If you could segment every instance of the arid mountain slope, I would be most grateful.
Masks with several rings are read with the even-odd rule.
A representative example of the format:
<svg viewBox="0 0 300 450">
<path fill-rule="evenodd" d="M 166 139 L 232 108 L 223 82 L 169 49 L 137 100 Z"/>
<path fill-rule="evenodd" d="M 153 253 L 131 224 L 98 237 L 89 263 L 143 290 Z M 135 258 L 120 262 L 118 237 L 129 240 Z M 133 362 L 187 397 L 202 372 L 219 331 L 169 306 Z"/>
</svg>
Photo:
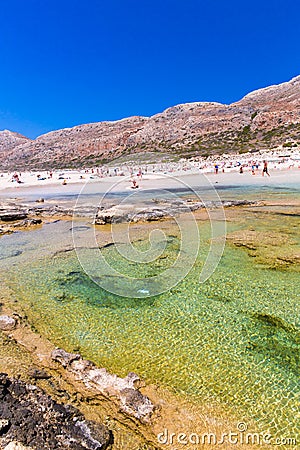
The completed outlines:
<svg viewBox="0 0 300 450">
<path fill-rule="evenodd" d="M 288 82 L 251 92 L 235 104 L 225 105 L 218 103 L 200 102 L 177 105 L 151 117 L 132 117 L 112 122 L 102 122 L 82 125 L 45 134 L 32 141 L 14 133 L 10 133 L 17 138 L 14 143 L 11 139 L 1 145 L 1 137 L 5 132 L 0 132 L 0 164 L 3 169 L 28 168 L 79 166 L 88 166 L 108 162 L 120 156 L 144 152 L 153 152 L 162 153 L 168 153 L 174 157 L 179 156 L 206 155 L 227 152 L 243 152 L 275 147 L 288 141 L 300 147 L 300 75 Z"/>
<path fill-rule="evenodd" d="M 0 158 L 2 158 L 7 155 L 7 153 L 11 150 L 12 150 L 18 146 L 32 141 L 30 139 L 18 133 L 7 130 L 2 130 L 4 131 L 0 131 Z"/>
</svg>

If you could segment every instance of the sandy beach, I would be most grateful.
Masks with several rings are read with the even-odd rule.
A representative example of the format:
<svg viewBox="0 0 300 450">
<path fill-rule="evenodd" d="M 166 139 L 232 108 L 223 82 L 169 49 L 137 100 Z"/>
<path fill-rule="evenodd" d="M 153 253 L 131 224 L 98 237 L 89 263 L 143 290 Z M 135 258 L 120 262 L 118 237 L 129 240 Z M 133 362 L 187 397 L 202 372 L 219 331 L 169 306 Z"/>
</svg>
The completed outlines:
<svg viewBox="0 0 300 450">
<path fill-rule="evenodd" d="M 157 448 L 157 436 L 165 436 L 165 430 L 203 435 L 210 429 L 218 436 L 225 430 L 235 430 L 242 418 L 251 430 L 262 433 L 273 419 L 272 434 L 280 437 L 282 423 L 289 428 L 291 438 L 297 435 L 291 422 L 290 403 L 294 402 L 294 375 L 286 376 L 285 367 L 289 365 L 291 375 L 296 371 L 297 357 L 295 348 L 297 324 L 294 314 L 299 266 L 297 220 L 299 208 L 300 167 L 290 160 L 280 164 L 268 162 L 269 175 L 262 176 L 262 163 L 254 170 L 244 162 L 242 174 L 238 164 L 215 171 L 216 160 L 205 168 L 183 164 L 172 166 L 143 167 L 141 176 L 138 167 L 118 173 L 112 168 L 104 175 L 93 169 L 81 171 L 25 172 L 18 176 L 21 183 L 11 181 L 14 174 L 0 175 L 0 200 L 3 215 L 0 260 L 3 291 L 1 313 L 15 319 L 16 328 L 7 332 L 0 343 L 3 356 L 2 366 L 11 377 L 21 373 L 23 379 L 32 382 L 31 373 L 43 373 L 46 378 L 34 382 L 59 402 L 62 395 L 90 419 L 102 420 L 114 434 L 116 449 Z M 201 252 L 209 252 L 211 232 L 208 217 L 203 206 L 192 210 L 201 238 L 201 251 L 185 279 L 162 290 L 160 296 L 143 298 L 147 280 L 157 273 L 164 272 L 177 256 L 180 234 L 173 219 L 181 213 L 182 201 L 193 208 L 202 197 L 214 200 L 221 198 L 227 222 L 227 243 L 216 271 L 202 286 L 198 281 L 204 260 Z M 123 377 L 134 370 L 142 379 L 140 394 L 148 397 L 155 406 L 150 423 L 143 423 L 119 411 L 115 395 L 112 399 L 101 391 L 90 391 L 69 365 L 66 370 L 51 359 L 51 355 L 56 346 L 95 362 L 92 371 L 108 369 L 114 376 Z M 131 207 L 130 200 L 134 208 L 141 207 L 148 213 L 144 220 L 133 221 L 131 228 L 134 245 L 144 251 L 150 234 L 159 228 L 167 237 L 167 251 L 149 264 L 135 264 L 125 252 L 125 262 L 118 255 L 105 214 L 121 217 L 117 224 L 118 242 L 125 236 L 128 219 L 124 210 Z M 106 275 L 104 288 L 93 283 L 87 275 L 97 267 L 93 247 L 96 243 L 111 263 L 133 279 L 134 296 L 119 276 Z M 189 240 L 180 253 L 183 267 L 188 266 Z M 189 222 L 183 217 L 182 227 L 187 227 L 192 249 L 195 245 Z M 257 413 L 256 401 L 263 405 L 267 401 L 267 413 Z M 269 334 L 284 342 L 284 348 L 278 350 Z M 107 205 L 97 213 L 100 198 L 107 196 Z M 143 290 L 136 291 L 135 282 L 144 277 Z M 272 396 L 265 400 L 271 378 Z M 132 179 L 137 180 L 138 188 L 132 190 Z M 73 215 L 78 197 L 78 215 Z M 92 364 L 80 359 L 80 366 Z M 74 254 L 74 245 L 80 252 Z M 140 321 L 147 326 L 139 327 Z"/>
<path fill-rule="evenodd" d="M 209 170 L 200 170 L 196 167 L 191 166 L 187 169 L 149 172 L 144 170 L 142 176 L 132 175 L 124 172 L 118 176 L 111 175 L 101 177 L 90 170 L 86 173 L 79 171 L 72 170 L 61 172 L 54 172 L 50 178 L 49 172 L 26 172 L 20 175 L 21 183 L 12 182 L 12 174 L 0 174 L 0 198 L 11 197 L 36 196 L 48 198 L 53 196 L 78 195 L 83 188 L 89 193 L 103 194 L 108 191 L 119 192 L 127 192 L 132 190 L 132 179 L 136 180 L 139 191 L 145 191 L 170 189 L 185 185 L 192 189 L 200 189 L 208 184 L 220 188 L 228 186 L 236 187 L 251 186 L 284 186 L 299 184 L 300 168 L 297 164 L 278 166 L 269 164 L 270 177 L 262 176 L 261 169 L 256 169 L 253 174 L 250 168 L 240 173 L 238 168 L 222 171 L 217 174 L 214 173 L 213 168 Z"/>
</svg>

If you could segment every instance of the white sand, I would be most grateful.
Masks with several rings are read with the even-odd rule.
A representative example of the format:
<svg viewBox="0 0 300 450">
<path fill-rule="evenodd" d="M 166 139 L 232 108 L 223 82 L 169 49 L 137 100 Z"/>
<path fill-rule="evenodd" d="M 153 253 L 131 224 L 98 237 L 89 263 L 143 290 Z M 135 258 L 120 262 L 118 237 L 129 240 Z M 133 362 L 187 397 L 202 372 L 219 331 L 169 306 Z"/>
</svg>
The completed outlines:
<svg viewBox="0 0 300 450">
<path fill-rule="evenodd" d="M 141 180 L 135 177 L 139 185 L 139 191 L 143 191 L 151 189 L 172 189 L 188 187 L 194 189 L 198 189 L 202 186 L 207 186 L 208 182 L 221 188 L 230 186 L 234 187 L 253 186 L 292 186 L 300 188 L 300 168 L 283 169 L 281 170 L 270 167 L 269 170 L 271 176 L 262 176 L 261 170 L 255 172 L 255 176 L 251 174 L 251 170 L 246 170 L 241 174 L 237 170 L 221 172 L 217 174 L 211 173 L 202 174 L 199 170 L 194 168 L 185 171 L 181 170 L 169 173 L 148 173 L 143 176 Z M 47 179 L 38 181 L 36 173 L 25 173 L 21 175 L 22 184 L 11 182 L 11 175 L 6 174 L 0 178 L 0 197 L 18 197 L 35 196 L 36 198 L 43 197 L 55 197 L 59 195 L 77 195 L 84 188 L 86 193 L 92 194 L 94 193 L 103 194 L 109 190 L 115 192 L 119 192 L 131 190 L 132 184 L 130 180 L 130 176 L 113 176 L 101 178 L 90 173 L 83 175 L 84 179 L 80 178 L 81 173 L 77 171 L 64 171 L 65 176 L 59 180 L 59 173 L 54 172 L 51 180 L 45 171 L 38 173 Z M 68 184 L 62 186 L 64 178 Z"/>
<path fill-rule="evenodd" d="M 204 160 L 198 159 L 182 160 L 176 162 L 136 165 L 125 165 L 113 167 L 106 166 L 85 170 L 67 170 L 53 171 L 52 175 L 47 171 L 18 173 L 20 183 L 13 179 L 14 173 L 0 173 L 0 196 L 20 196 L 33 195 L 45 197 L 69 194 L 78 194 L 83 187 L 88 183 L 88 192 L 95 193 L 105 192 L 113 187 L 114 192 L 130 190 L 132 185 L 131 179 L 135 179 L 139 186 L 139 190 L 175 188 L 185 184 L 190 187 L 195 188 L 207 185 L 207 178 L 213 184 L 239 186 L 258 185 L 258 186 L 290 184 L 299 185 L 300 175 L 300 155 L 298 150 L 292 150 L 286 157 L 286 152 L 268 152 L 256 154 L 230 155 L 215 156 Z M 262 177 L 263 160 L 268 160 L 268 169 L 271 175 Z M 254 176 L 252 172 L 253 164 L 258 164 L 258 170 L 255 166 Z M 142 178 L 137 176 L 139 170 L 143 172 Z M 218 167 L 218 174 L 214 174 L 216 163 Z M 244 173 L 239 173 L 242 165 Z"/>
</svg>

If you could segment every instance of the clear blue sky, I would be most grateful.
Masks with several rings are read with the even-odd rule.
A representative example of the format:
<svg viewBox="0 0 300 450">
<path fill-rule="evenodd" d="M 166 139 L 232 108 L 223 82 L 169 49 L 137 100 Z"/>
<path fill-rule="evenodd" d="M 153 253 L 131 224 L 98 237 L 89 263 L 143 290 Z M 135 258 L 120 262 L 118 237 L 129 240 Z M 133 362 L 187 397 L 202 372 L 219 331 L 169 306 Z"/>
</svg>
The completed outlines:
<svg viewBox="0 0 300 450">
<path fill-rule="evenodd" d="M 103 120 L 114 120 L 132 115 L 152 115 L 178 103 L 197 101 L 215 101 L 229 103 L 237 100 L 250 91 L 257 88 L 286 81 L 300 73 L 300 1 L 293 0 L 158 0 L 0 0 L 0 129 L 8 128 L 32 137 L 54 129 Z"/>
</svg>

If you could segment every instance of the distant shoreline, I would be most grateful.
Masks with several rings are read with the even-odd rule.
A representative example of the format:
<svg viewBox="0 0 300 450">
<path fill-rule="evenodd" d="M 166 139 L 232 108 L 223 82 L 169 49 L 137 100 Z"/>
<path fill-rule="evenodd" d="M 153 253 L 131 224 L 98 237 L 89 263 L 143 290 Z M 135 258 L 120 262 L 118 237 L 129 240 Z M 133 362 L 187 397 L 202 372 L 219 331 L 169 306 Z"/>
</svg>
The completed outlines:
<svg viewBox="0 0 300 450">
<path fill-rule="evenodd" d="M 136 184 L 140 190 L 155 188 L 167 188 L 172 185 L 171 178 L 183 180 L 192 187 L 199 185 L 199 176 L 203 175 L 213 184 L 217 183 L 244 184 L 260 184 L 259 179 L 264 180 L 268 179 L 267 183 L 273 184 L 276 178 L 277 182 L 291 181 L 295 173 L 300 171 L 300 151 L 296 149 L 277 149 L 252 153 L 215 155 L 204 158 L 200 156 L 187 159 L 183 158 L 176 162 L 172 161 L 164 162 L 159 160 L 154 163 L 149 161 L 116 161 L 100 166 L 84 167 L 80 169 L 30 170 L 6 172 L 0 170 L 0 192 L 25 195 L 29 193 L 28 187 L 33 190 L 33 194 L 38 192 L 46 196 L 48 191 L 80 193 L 79 192 L 85 184 L 98 185 L 100 192 L 104 192 L 113 187 L 114 191 L 128 190 Z M 262 177 L 263 168 L 265 160 L 272 177 Z"/>
</svg>

